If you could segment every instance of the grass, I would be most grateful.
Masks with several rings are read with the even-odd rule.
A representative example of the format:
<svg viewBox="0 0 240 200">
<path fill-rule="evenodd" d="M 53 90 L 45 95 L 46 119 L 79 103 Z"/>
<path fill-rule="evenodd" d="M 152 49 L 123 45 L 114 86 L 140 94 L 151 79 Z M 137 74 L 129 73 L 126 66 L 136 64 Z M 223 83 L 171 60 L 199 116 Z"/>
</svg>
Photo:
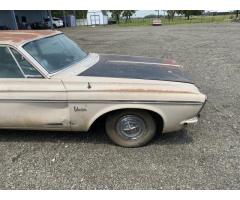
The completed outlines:
<svg viewBox="0 0 240 200">
<path fill-rule="evenodd" d="M 161 20 L 163 25 L 167 25 L 184 24 L 203 23 L 222 23 L 230 20 L 233 17 L 230 15 L 219 15 L 215 16 L 191 16 L 189 20 L 186 19 L 188 18 L 182 17 L 174 17 L 173 21 L 163 17 L 160 17 Z M 138 19 L 131 19 L 128 21 L 126 22 L 123 18 L 118 25 L 121 26 L 148 26 L 152 25 L 153 18 L 140 18 Z"/>
</svg>

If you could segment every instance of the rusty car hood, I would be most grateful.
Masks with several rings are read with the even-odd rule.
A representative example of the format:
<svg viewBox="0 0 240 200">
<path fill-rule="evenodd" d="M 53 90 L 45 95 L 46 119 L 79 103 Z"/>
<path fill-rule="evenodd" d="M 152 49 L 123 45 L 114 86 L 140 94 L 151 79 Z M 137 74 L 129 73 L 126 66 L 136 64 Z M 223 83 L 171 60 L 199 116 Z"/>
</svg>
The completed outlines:
<svg viewBox="0 0 240 200">
<path fill-rule="evenodd" d="M 182 66 L 175 64 L 174 61 L 166 59 L 160 60 L 162 59 L 144 57 L 138 56 L 113 55 L 112 55 L 103 54 L 99 56 L 99 61 L 93 65 L 89 68 L 77 75 L 79 76 L 102 77 L 114 78 L 135 79 L 151 80 L 168 81 L 188 83 L 193 83 L 190 77 L 183 70 Z"/>
</svg>

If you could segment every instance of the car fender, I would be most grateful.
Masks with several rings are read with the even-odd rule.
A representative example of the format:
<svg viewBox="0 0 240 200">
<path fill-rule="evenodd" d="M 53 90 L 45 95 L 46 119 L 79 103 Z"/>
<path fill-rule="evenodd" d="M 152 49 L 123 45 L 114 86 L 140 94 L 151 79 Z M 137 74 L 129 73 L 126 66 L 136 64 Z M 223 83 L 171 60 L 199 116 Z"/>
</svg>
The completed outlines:
<svg viewBox="0 0 240 200">
<path fill-rule="evenodd" d="M 96 120 L 105 115 L 108 113 L 113 112 L 111 111 L 116 111 L 124 109 L 139 109 L 148 111 L 153 112 L 157 114 L 161 117 L 162 117 L 163 123 L 163 127 L 166 118 L 165 114 L 155 105 L 156 106 L 149 104 L 119 104 L 117 105 L 110 105 L 106 106 L 102 109 L 97 112 L 90 118 L 87 127 L 86 126 L 87 130 L 93 125 Z"/>
</svg>

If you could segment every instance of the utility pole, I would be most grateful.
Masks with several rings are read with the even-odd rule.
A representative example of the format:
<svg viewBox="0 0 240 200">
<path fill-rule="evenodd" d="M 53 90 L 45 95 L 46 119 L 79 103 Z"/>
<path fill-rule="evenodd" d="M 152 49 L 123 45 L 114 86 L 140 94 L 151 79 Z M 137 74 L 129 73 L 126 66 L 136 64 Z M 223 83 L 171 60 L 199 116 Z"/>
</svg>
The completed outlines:
<svg viewBox="0 0 240 200">
<path fill-rule="evenodd" d="M 16 30 L 18 30 L 18 25 L 16 20 L 15 11 L 13 10 L 11 10 L 10 13 L 12 20 L 12 25 L 11 29 Z"/>
<path fill-rule="evenodd" d="M 54 28 L 53 25 L 52 15 L 51 10 L 48 10 L 48 15 L 50 19 L 51 30 L 52 29 Z"/>
<path fill-rule="evenodd" d="M 159 10 L 154 10 L 157 11 L 158 14 L 157 15 L 158 19 L 160 17 L 160 13 Z"/>
<path fill-rule="evenodd" d="M 63 12 L 63 15 L 64 27 L 67 27 L 66 21 L 66 17 L 65 10 L 61 11 Z"/>
</svg>

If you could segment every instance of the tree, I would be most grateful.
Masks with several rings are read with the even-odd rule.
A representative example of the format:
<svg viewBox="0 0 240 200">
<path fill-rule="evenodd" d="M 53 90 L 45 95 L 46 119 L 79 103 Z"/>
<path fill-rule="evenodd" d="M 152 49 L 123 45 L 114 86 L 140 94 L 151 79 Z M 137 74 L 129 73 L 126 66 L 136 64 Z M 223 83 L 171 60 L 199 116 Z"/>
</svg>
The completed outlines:
<svg viewBox="0 0 240 200">
<path fill-rule="evenodd" d="M 157 11 L 158 14 L 157 15 L 158 19 L 160 15 L 159 13 L 161 12 L 158 10 L 154 10 Z"/>
<path fill-rule="evenodd" d="M 202 10 L 179 10 L 178 9 L 177 14 L 185 15 L 185 18 L 186 16 L 189 21 L 190 17 L 190 16 L 195 15 L 202 15 L 204 11 Z"/>
<path fill-rule="evenodd" d="M 176 11 L 177 10 L 168 10 L 167 11 L 166 10 L 167 14 L 169 21 L 171 18 L 172 22 L 175 15 Z"/>
<path fill-rule="evenodd" d="M 76 18 L 79 19 L 86 19 L 87 18 L 87 14 L 88 10 L 76 10 Z"/>
<path fill-rule="evenodd" d="M 76 15 L 76 18 L 79 19 L 86 19 L 87 13 L 88 10 L 75 10 L 77 11 L 71 10 L 52 10 L 52 16 L 61 18 L 62 17 L 64 16 L 62 15 Z"/>
<path fill-rule="evenodd" d="M 239 10 L 234 11 L 236 12 L 236 20 L 238 18 L 239 14 Z"/>
<path fill-rule="evenodd" d="M 52 10 L 51 13 L 52 11 L 52 16 L 55 17 L 59 17 L 59 18 L 63 16 L 63 12 L 60 10 Z"/>
<path fill-rule="evenodd" d="M 111 17 L 116 20 L 117 24 L 118 23 L 120 22 L 120 18 L 123 11 L 124 10 L 110 10 L 109 12 L 111 13 Z"/>
<path fill-rule="evenodd" d="M 158 18 L 158 16 L 154 14 L 149 14 L 151 15 L 147 15 L 143 18 Z"/>
<path fill-rule="evenodd" d="M 135 14 L 136 11 L 134 10 L 124 10 L 122 14 L 123 18 L 124 16 L 127 22 L 131 17 L 134 13 Z"/>
</svg>

